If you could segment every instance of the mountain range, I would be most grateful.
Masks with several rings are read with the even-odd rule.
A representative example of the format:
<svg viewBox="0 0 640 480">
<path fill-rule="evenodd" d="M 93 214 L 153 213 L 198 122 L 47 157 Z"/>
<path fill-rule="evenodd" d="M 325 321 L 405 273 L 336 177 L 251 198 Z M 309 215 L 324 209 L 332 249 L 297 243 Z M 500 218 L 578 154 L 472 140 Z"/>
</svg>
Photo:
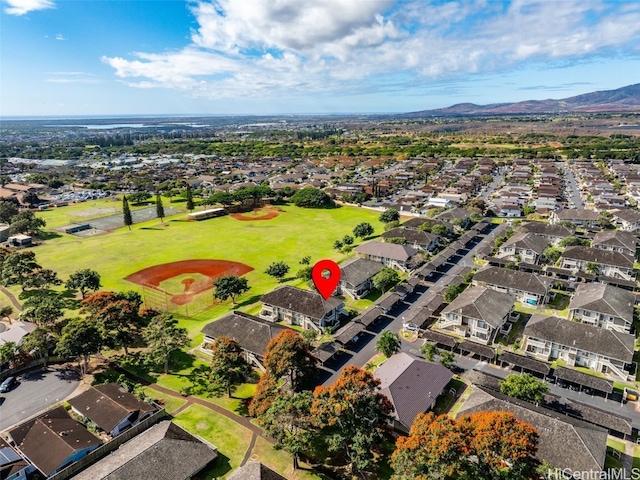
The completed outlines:
<svg viewBox="0 0 640 480">
<path fill-rule="evenodd" d="M 640 111 L 640 84 L 635 84 L 613 90 L 599 91 L 579 95 L 562 99 L 530 100 L 512 103 L 505 103 L 482 105 L 478 105 L 471 103 L 462 103 L 453 105 L 449 107 L 408 113 L 404 115 L 409 117 L 432 116 L 498 115 L 519 114 L 530 114 L 584 112 L 623 112 Z"/>
</svg>

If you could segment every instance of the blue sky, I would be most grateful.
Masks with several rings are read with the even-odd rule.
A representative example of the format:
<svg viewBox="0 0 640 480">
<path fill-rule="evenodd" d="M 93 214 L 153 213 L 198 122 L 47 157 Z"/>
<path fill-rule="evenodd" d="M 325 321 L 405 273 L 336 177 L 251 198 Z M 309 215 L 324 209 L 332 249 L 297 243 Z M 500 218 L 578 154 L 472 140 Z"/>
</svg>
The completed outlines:
<svg viewBox="0 0 640 480">
<path fill-rule="evenodd" d="M 545 0 L 533 1 L 468 0 L 464 1 L 424 0 L 97 0 L 0 0 L 0 116 L 46 116 L 85 115 L 366 113 L 418 111 L 463 102 L 482 104 L 532 99 L 559 98 L 640 83 L 640 1 Z"/>
</svg>

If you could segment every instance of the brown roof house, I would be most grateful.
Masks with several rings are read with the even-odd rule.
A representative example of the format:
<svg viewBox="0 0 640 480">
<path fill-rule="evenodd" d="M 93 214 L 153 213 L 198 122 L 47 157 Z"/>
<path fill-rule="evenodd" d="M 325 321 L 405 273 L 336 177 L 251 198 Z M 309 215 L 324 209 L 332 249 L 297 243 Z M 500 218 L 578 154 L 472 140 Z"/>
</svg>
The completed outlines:
<svg viewBox="0 0 640 480">
<path fill-rule="evenodd" d="M 0 437 L 0 479 L 7 480 L 26 480 L 28 471 L 34 468 L 20 456 L 5 440 Z"/>
<path fill-rule="evenodd" d="M 352 298 L 357 299 L 361 298 L 367 295 L 373 287 L 372 278 L 384 267 L 381 263 L 363 258 L 357 258 L 352 261 L 340 266 L 341 274 L 339 283 L 337 293 L 347 295 Z"/>
<path fill-rule="evenodd" d="M 499 292 L 485 287 L 473 286 L 463 292 L 442 310 L 440 318 L 435 326 L 439 329 L 450 332 L 476 342 L 486 345 L 493 342 L 497 332 L 507 321 L 513 309 L 515 301 L 515 296 L 507 293 Z"/>
<path fill-rule="evenodd" d="M 190 480 L 216 460 L 218 456 L 216 447 L 191 434 L 172 422 L 166 420 L 158 423 L 123 444 L 119 448 L 75 476 L 73 480 L 125 480 L 142 479 L 165 480 Z"/>
<path fill-rule="evenodd" d="M 371 241 L 366 243 L 362 244 L 355 248 L 355 251 L 367 259 L 381 263 L 385 266 L 393 268 L 398 270 L 405 271 L 409 270 L 410 261 L 419 251 L 411 246 Z"/>
<path fill-rule="evenodd" d="M 330 297 L 326 300 L 318 293 L 313 291 L 300 289 L 284 285 L 264 295 L 261 300 L 263 304 L 259 317 L 274 322 L 283 322 L 288 324 L 301 326 L 306 329 L 314 329 L 322 332 L 324 328 L 336 325 L 339 321 L 340 316 L 344 313 L 342 300 L 336 297 Z"/>
<path fill-rule="evenodd" d="M 8 432 L 9 441 L 14 444 L 17 450 L 46 477 L 50 476 L 82 458 L 102 444 L 101 440 L 88 431 L 81 423 L 71 418 L 63 407 L 58 407 L 16 427 Z"/>
<path fill-rule="evenodd" d="M 535 305 L 547 303 L 549 299 L 550 290 L 553 282 L 550 278 L 530 273 L 498 267 L 489 266 L 478 271 L 473 277 L 473 285 L 478 286 L 485 286 L 494 290 L 507 293 L 514 295 L 516 300 L 520 302 Z"/>
<path fill-rule="evenodd" d="M 383 233 L 381 237 L 386 241 L 393 238 L 402 238 L 409 245 L 413 247 L 429 251 L 433 251 L 439 244 L 439 236 L 428 232 L 411 228 L 393 228 Z"/>
<path fill-rule="evenodd" d="M 239 468 L 228 477 L 227 480 L 287 480 L 286 477 L 279 474 L 260 462 L 254 462 L 250 461 Z"/>
<path fill-rule="evenodd" d="M 158 409 L 153 405 L 141 400 L 116 383 L 108 383 L 90 388 L 79 395 L 69 400 L 72 410 L 79 415 L 88 419 L 94 423 L 102 430 L 114 437 L 153 414 Z"/>
<path fill-rule="evenodd" d="M 201 332 L 205 335 L 201 347 L 202 351 L 211 356 L 211 345 L 216 338 L 226 336 L 234 339 L 242 347 L 246 361 L 255 365 L 259 368 L 263 369 L 262 363 L 265 350 L 269 341 L 284 330 L 289 330 L 289 328 L 239 311 L 234 311 L 204 326 Z"/>
<path fill-rule="evenodd" d="M 545 237 L 549 242 L 557 245 L 566 237 L 573 235 L 574 230 L 564 225 L 552 225 L 541 222 L 528 222 L 522 225 L 521 230 L 525 232 L 532 233 Z"/>
<path fill-rule="evenodd" d="M 612 219 L 614 224 L 619 228 L 624 231 L 633 232 L 640 230 L 640 211 L 633 209 L 620 209 L 612 212 Z"/>
<path fill-rule="evenodd" d="M 599 226 L 599 214 L 593 210 L 581 209 L 562 209 L 564 210 L 555 211 L 550 214 L 549 221 L 552 225 L 554 225 L 560 222 L 569 222 L 575 226 L 579 227 L 592 228 Z"/>
<path fill-rule="evenodd" d="M 569 319 L 598 327 L 629 334 L 633 320 L 633 315 L 636 298 L 634 293 L 611 285 L 600 283 L 581 283 L 577 287 L 569 305 Z"/>
<path fill-rule="evenodd" d="M 618 252 L 580 246 L 566 247 L 562 254 L 561 261 L 561 268 L 602 275 L 613 278 L 628 280 L 635 280 L 635 274 L 633 268 L 635 258 Z"/>
<path fill-rule="evenodd" d="M 606 230 L 596 234 L 593 239 L 591 244 L 593 248 L 618 252 L 635 258 L 637 246 L 637 239 L 634 233 L 617 230 Z"/>
<path fill-rule="evenodd" d="M 393 418 L 395 428 L 407 434 L 417 415 L 429 411 L 435 404 L 438 397 L 445 392 L 447 386 L 452 377 L 452 371 L 440 365 L 415 358 L 406 353 L 402 352 L 392 356 L 375 371 L 374 376 L 380 380 L 380 393 L 386 396 L 394 406 Z"/>
<path fill-rule="evenodd" d="M 626 367 L 632 363 L 633 359 L 635 337 L 629 334 L 601 328 L 556 317 L 534 314 L 530 319 L 525 327 L 523 334 L 523 349 L 527 355 L 546 361 L 557 359 L 564 361 L 567 366 L 579 366 L 603 373 L 613 373 L 625 381 L 629 375 Z"/>
<path fill-rule="evenodd" d="M 536 234 L 523 232 L 514 235 L 501 245 L 498 252 L 497 257 L 516 261 L 520 261 L 533 264 L 538 264 L 543 252 L 549 243 L 545 237 Z"/>
<path fill-rule="evenodd" d="M 510 397 L 499 392 L 475 385 L 471 393 L 458 413 L 458 417 L 480 412 L 505 411 L 513 413 L 517 419 L 535 427 L 539 436 L 536 457 L 541 460 L 545 460 L 558 470 L 559 478 L 583 478 L 573 476 L 574 472 L 597 474 L 594 478 L 603 478 L 598 473 L 603 471 L 606 453 L 607 430 L 583 421 Z"/>
</svg>

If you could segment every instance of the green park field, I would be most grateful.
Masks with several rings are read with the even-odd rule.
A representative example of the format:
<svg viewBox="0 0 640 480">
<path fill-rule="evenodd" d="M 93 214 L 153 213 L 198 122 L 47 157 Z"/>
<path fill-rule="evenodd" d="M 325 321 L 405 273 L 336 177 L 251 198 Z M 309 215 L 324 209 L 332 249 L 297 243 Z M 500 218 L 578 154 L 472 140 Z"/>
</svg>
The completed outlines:
<svg viewBox="0 0 640 480">
<path fill-rule="evenodd" d="M 243 263 L 255 269 L 246 275 L 252 290 L 237 299 L 241 309 L 248 310 L 263 295 L 277 286 L 277 281 L 263 272 L 273 261 L 285 261 L 291 268 L 285 282 L 300 285 L 300 281 L 294 279 L 296 272 L 303 266 L 298 263 L 305 256 L 311 256 L 311 264 L 326 257 L 341 263 L 348 256 L 332 248 L 334 241 L 352 233 L 353 227 L 362 221 L 371 223 L 377 236 L 384 230 L 378 219 L 378 212 L 352 207 L 343 207 L 332 209 L 305 209 L 292 206 L 282 206 L 278 217 L 267 220 L 243 221 L 227 216 L 200 221 L 186 222 L 186 213 L 165 218 L 162 223 L 157 219 L 132 226 L 131 231 L 124 227 L 102 235 L 79 237 L 60 233 L 34 249 L 38 261 L 43 267 L 52 269 L 64 280 L 77 269 L 92 268 L 100 273 L 104 289 L 143 291 L 139 285 L 123 280 L 129 275 L 147 267 L 181 260 L 202 259 L 219 259 Z M 99 211 L 102 206 L 112 206 L 114 202 L 105 200 L 44 211 L 37 214 L 47 221 L 46 231 L 67 224 L 69 215 L 82 215 L 81 205 L 85 205 L 85 210 Z M 181 319 L 193 334 L 198 330 L 202 320 L 216 318 L 232 308 L 231 300 L 198 314 L 192 319 Z"/>
</svg>

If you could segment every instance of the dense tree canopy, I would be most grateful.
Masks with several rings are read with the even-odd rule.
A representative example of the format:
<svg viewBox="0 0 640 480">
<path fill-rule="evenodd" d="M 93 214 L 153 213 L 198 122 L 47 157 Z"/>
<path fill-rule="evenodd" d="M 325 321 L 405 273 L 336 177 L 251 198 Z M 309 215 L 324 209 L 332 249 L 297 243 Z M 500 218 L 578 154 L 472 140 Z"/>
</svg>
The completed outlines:
<svg viewBox="0 0 640 480">
<path fill-rule="evenodd" d="M 171 353 L 188 345 L 189 343 L 188 331 L 184 328 L 178 326 L 177 320 L 169 313 L 163 313 L 154 317 L 151 321 L 148 326 L 143 329 L 143 337 L 149 347 L 146 354 L 150 362 L 163 365 L 163 370 L 166 375 L 169 371 L 169 358 Z"/>
<path fill-rule="evenodd" d="M 288 329 L 283 331 L 268 342 L 264 357 L 264 365 L 272 378 L 279 379 L 284 377 L 289 381 L 291 388 L 295 391 L 310 385 L 313 380 L 317 375 L 316 359 L 311 353 L 307 344 L 302 337 L 292 330 Z"/>
<path fill-rule="evenodd" d="M 400 277 L 398 272 L 392 268 L 388 267 L 384 267 L 372 277 L 372 281 L 374 288 L 378 289 L 380 292 L 384 293 L 387 289 L 396 284 L 400 281 Z"/>
<path fill-rule="evenodd" d="M 210 348 L 212 356 L 210 367 L 209 382 L 210 392 L 217 394 L 224 391 L 230 397 L 234 388 L 244 382 L 246 377 L 250 374 L 251 368 L 244 359 L 242 347 L 233 339 L 224 335 L 215 339 Z"/>
<path fill-rule="evenodd" d="M 297 191 L 291 198 L 291 200 L 296 206 L 310 208 L 326 208 L 335 206 L 333 200 L 322 190 L 311 187 L 306 187 Z"/>
<path fill-rule="evenodd" d="M 527 373 L 521 374 L 509 374 L 500 385 L 501 392 L 513 397 L 534 403 L 540 403 L 544 401 L 545 395 L 549 390 L 547 383 L 538 379 L 534 376 Z"/>
<path fill-rule="evenodd" d="M 286 276 L 289 271 L 290 267 L 285 262 L 281 261 L 277 261 L 270 264 L 265 271 L 266 274 L 274 277 L 280 282 Z"/>
<path fill-rule="evenodd" d="M 61 336 L 55 351 L 59 355 L 83 359 L 83 366 L 82 370 L 83 374 L 87 372 L 89 357 L 99 352 L 103 346 L 103 332 L 101 327 L 97 322 L 87 319 L 76 318 L 68 321 L 62 329 Z"/>
<path fill-rule="evenodd" d="M 373 234 L 374 233 L 374 229 L 373 228 L 370 224 L 366 222 L 362 222 L 354 227 L 353 232 L 354 236 L 358 238 L 363 238 L 363 239 Z"/>
<path fill-rule="evenodd" d="M 71 274 L 65 285 L 67 289 L 80 291 L 82 298 L 85 298 L 87 291 L 97 291 L 101 286 L 101 278 L 99 273 L 90 269 L 81 269 Z"/>
<path fill-rule="evenodd" d="M 216 279 L 214 282 L 214 298 L 224 301 L 230 297 L 235 306 L 235 297 L 241 295 L 249 290 L 248 281 L 246 278 L 240 277 L 233 275 L 226 275 Z"/>
<path fill-rule="evenodd" d="M 396 209 L 390 208 L 392 209 L 388 209 L 380 215 L 379 220 L 383 223 L 387 223 L 391 222 L 398 221 L 400 217 L 400 215 L 397 209 Z"/>
<path fill-rule="evenodd" d="M 400 351 L 401 345 L 401 341 L 399 336 L 395 333 L 391 331 L 387 330 L 382 333 L 378 340 L 376 344 L 376 350 L 386 356 L 387 358 Z"/>
</svg>

